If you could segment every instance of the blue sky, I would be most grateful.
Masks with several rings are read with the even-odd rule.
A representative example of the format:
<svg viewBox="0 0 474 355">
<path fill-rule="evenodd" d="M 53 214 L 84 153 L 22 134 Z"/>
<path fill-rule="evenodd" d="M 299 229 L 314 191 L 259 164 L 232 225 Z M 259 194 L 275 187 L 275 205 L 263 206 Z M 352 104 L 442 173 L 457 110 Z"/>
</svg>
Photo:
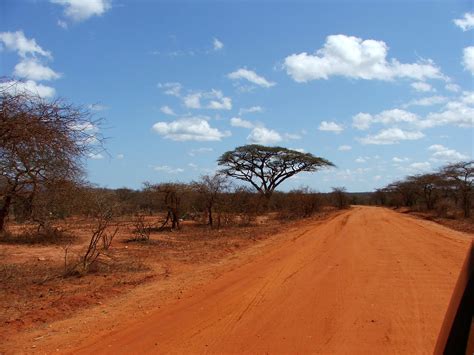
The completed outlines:
<svg viewBox="0 0 474 355">
<path fill-rule="evenodd" d="M 296 177 L 281 186 L 286 190 L 304 185 L 326 192 L 333 186 L 345 186 L 351 191 L 368 191 L 404 176 L 432 170 L 448 162 L 473 158 L 474 95 L 474 10 L 472 1 L 301 1 L 255 1 L 157 1 L 81 0 L 19 1 L 4 0 L 0 5 L 0 75 L 22 79 L 24 86 L 46 97 L 60 96 L 90 108 L 98 116 L 107 119 L 102 131 L 107 138 L 107 154 L 92 155 L 87 162 L 88 180 L 101 186 L 139 188 L 144 181 L 190 181 L 215 170 L 217 156 L 239 145 L 256 143 L 300 149 L 331 160 L 338 168 Z"/>
</svg>

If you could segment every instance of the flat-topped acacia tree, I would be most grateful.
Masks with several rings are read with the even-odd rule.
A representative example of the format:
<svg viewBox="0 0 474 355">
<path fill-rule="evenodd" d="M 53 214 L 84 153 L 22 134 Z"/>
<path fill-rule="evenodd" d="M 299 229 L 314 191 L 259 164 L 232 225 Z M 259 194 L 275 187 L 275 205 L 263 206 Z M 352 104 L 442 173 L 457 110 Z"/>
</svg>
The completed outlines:
<svg viewBox="0 0 474 355">
<path fill-rule="evenodd" d="M 225 152 L 218 160 L 218 165 L 222 166 L 221 173 L 234 178 L 249 182 L 257 191 L 267 198 L 270 198 L 274 190 L 285 180 L 301 172 L 314 172 L 323 168 L 335 166 L 333 163 L 323 158 L 314 156 L 310 153 L 305 153 L 281 147 L 271 147 L 253 144 L 238 147 L 231 151 Z"/>
</svg>

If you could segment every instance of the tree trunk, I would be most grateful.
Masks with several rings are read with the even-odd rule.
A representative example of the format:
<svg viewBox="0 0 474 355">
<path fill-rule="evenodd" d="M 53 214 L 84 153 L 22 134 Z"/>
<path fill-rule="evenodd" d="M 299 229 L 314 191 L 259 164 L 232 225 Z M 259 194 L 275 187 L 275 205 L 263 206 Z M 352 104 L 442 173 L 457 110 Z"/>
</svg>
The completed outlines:
<svg viewBox="0 0 474 355">
<path fill-rule="evenodd" d="M 208 206 L 208 223 L 211 228 L 213 225 L 213 219 L 212 210 L 212 206 Z"/>
<path fill-rule="evenodd" d="M 464 216 L 465 218 L 469 218 L 470 216 L 470 197 L 469 193 L 464 193 L 463 196 L 463 204 Z"/>
<path fill-rule="evenodd" d="M 4 204 L 0 210 L 0 232 L 4 232 L 7 218 L 9 214 L 12 198 L 11 194 L 7 194 L 5 198 Z"/>
</svg>

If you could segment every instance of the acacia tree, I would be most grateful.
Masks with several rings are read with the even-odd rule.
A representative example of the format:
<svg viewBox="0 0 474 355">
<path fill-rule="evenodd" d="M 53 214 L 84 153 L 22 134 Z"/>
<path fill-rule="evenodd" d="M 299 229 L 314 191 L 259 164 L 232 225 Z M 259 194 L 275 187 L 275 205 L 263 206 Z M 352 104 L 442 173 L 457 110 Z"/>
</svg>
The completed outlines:
<svg viewBox="0 0 474 355">
<path fill-rule="evenodd" d="M 437 174 L 421 174 L 407 177 L 407 184 L 413 184 L 416 189 L 416 193 L 421 195 L 426 205 L 426 209 L 429 211 L 434 209 L 435 204 L 437 196 L 436 195 L 436 190 L 437 186 L 440 182 L 440 176 Z"/>
<path fill-rule="evenodd" d="M 180 229 L 180 218 L 182 217 L 183 201 L 183 196 L 188 193 L 190 189 L 188 185 L 180 183 L 171 183 L 151 184 L 147 182 L 145 184 L 145 189 L 149 191 L 154 192 L 162 196 L 164 206 L 167 210 L 167 214 L 165 220 L 162 224 L 159 229 L 163 230 L 168 223 L 171 222 L 171 229 Z"/>
<path fill-rule="evenodd" d="M 448 181 L 452 183 L 457 190 L 461 198 L 464 215 L 466 218 L 470 217 L 471 211 L 471 201 L 474 183 L 474 161 L 467 162 L 460 162 L 446 166 L 442 168 L 442 174 Z"/>
<path fill-rule="evenodd" d="M 97 122 L 93 122 L 88 111 L 70 104 L 60 99 L 47 101 L 32 93 L 16 90 L 13 86 L 0 90 L 0 204 L 0 232 L 4 231 L 6 221 L 13 203 L 19 198 L 25 198 L 32 201 L 39 190 L 47 184 L 51 186 L 55 181 L 71 181 L 79 179 L 82 173 L 82 158 L 91 151 L 96 143 L 101 143 L 94 128 Z"/>
<path fill-rule="evenodd" d="M 343 209 L 349 206 L 348 196 L 345 187 L 333 187 L 331 193 L 333 201 L 335 205 L 338 209 Z"/>
<path fill-rule="evenodd" d="M 301 172 L 314 172 L 322 168 L 335 166 L 334 164 L 323 158 L 314 156 L 310 153 L 304 153 L 282 147 L 270 147 L 253 144 L 238 147 L 231 151 L 224 153 L 218 160 L 218 164 L 223 167 L 220 172 L 228 176 L 248 182 L 263 196 L 269 199 L 276 188 L 285 180 Z"/>
<path fill-rule="evenodd" d="M 220 196 L 224 191 L 228 189 L 229 185 L 226 176 L 218 173 L 212 175 L 206 175 L 202 176 L 199 182 L 193 183 L 193 186 L 202 197 L 206 209 L 208 220 L 209 227 L 213 227 L 214 220 L 213 219 L 213 211 L 216 205 L 220 202 L 219 200 Z"/>
</svg>

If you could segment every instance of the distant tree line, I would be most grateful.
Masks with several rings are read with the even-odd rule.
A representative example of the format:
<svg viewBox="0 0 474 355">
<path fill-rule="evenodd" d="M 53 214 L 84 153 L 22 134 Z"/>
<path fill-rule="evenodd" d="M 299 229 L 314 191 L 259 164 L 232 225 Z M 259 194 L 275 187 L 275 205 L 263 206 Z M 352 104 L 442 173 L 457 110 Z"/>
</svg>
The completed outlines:
<svg viewBox="0 0 474 355">
<path fill-rule="evenodd" d="M 11 84 L 0 88 L 0 234 L 4 232 L 9 219 L 37 224 L 39 232 L 49 233 L 53 231 L 52 222 L 72 216 L 82 216 L 99 218 L 98 230 L 108 223 L 112 216 L 160 215 L 157 219 L 157 227 L 179 229 L 183 220 L 192 219 L 213 227 L 221 227 L 232 224 L 250 224 L 262 213 L 272 213 L 283 219 L 291 219 L 310 216 L 329 204 L 343 209 L 350 203 L 344 188 L 335 188 L 332 194 L 320 194 L 305 187 L 285 193 L 276 191 L 282 182 L 302 172 L 313 172 L 335 165 L 324 158 L 282 147 L 269 147 L 252 144 L 238 147 L 225 153 L 218 159 L 219 171 L 212 175 L 202 176 L 199 180 L 188 183 L 144 183 L 142 189 L 105 189 L 92 186 L 84 178 L 83 163 L 87 157 L 101 149 L 103 140 L 98 129 L 99 121 L 94 120 L 90 111 L 61 99 L 46 100 L 33 93 L 21 90 L 21 86 Z M 136 223 L 146 232 L 143 218 L 139 218 Z M 247 182 L 248 186 L 236 185 L 236 181 Z"/>
<path fill-rule="evenodd" d="M 454 217 L 459 214 L 466 218 L 472 217 L 472 210 L 474 190 L 474 161 L 465 161 L 449 164 L 443 166 L 435 172 L 408 176 L 402 180 L 396 181 L 374 192 L 372 198 L 374 203 L 384 206 L 404 207 L 408 207 L 413 209 L 436 212 L 440 217 Z"/>
</svg>

